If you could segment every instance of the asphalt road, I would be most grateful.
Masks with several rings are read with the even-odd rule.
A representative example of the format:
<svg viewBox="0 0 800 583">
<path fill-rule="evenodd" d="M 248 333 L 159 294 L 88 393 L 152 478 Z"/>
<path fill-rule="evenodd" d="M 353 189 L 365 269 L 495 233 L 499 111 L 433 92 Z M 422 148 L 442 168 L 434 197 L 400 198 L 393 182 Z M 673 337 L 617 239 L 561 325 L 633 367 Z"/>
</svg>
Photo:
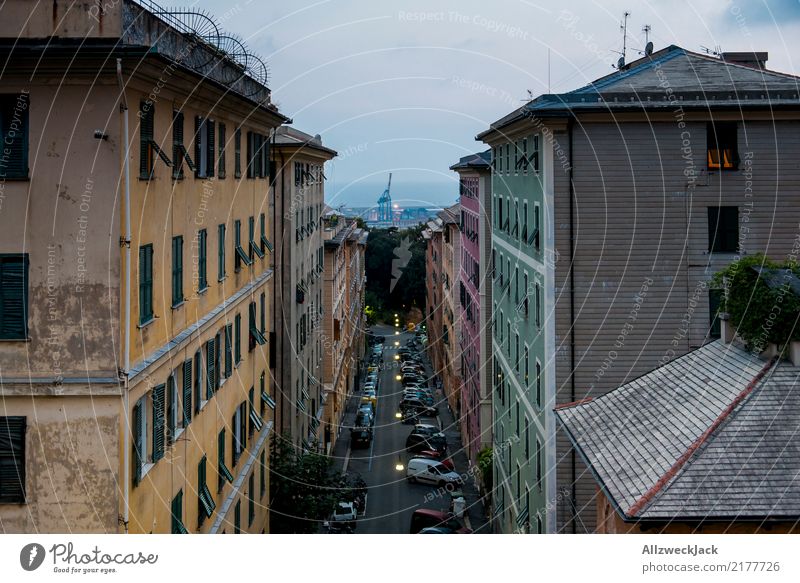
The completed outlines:
<svg viewBox="0 0 800 583">
<path fill-rule="evenodd" d="M 405 441 L 412 429 L 412 425 L 404 425 L 395 416 L 401 399 L 402 384 L 394 378 L 398 371 L 394 357 L 398 351 L 413 334 L 407 333 L 395 335 L 393 327 L 375 326 L 374 333 L 385 337 L 382 369 L 379 374 L 379 385 L 374 438 L 370 448 L 352 449 L 347 462 L 347 473 L 360 473 L 368 485 L 368 495 L 365 515 L 359 517 L 357 530 L 359 534 L 372 533 L 408 533 L 411 515 L 415 509 L 424 507 L 445 510 L 449 507 L 450 501 L 449 495 L 433 486 L 407 483 L 404 470 L 399 472 L 396 467 L 399 461 L 405 466 L 409 457 L 405 450 Z M 350 423 L 355 405 L 350 403 L 346 423 Z M 437 418 L 426 418 L 423 422 L 437 424 Z M 356 402 L 360 401 L 361 393 L 357 392 L 352 399 Z M 447 403 L 439 403 L 440 411 L 446 411 Z M 459 444 L 448 442 L 450 451 Z M 343 434 L 344 439 L 349 440 L 349 435 Z M 440 393 L 436 399 L 444 399 Z M 397 341 L 401 346 L 393 345 Z"/>
</svg>

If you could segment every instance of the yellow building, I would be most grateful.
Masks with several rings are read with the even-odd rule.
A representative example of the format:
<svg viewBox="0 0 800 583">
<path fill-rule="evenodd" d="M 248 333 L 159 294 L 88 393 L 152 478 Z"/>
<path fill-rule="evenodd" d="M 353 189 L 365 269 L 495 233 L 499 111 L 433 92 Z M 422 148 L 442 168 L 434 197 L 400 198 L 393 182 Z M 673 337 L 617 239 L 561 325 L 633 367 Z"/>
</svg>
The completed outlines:
<svg viewBox="0 0 800 583">
<path fill-rule="evenodd" d="M 324 391 L 327 396 L 323 438 L 323 451 L 328 452 L 332 450 L 341 431 L 347 398 L 355 388 L 363 372 L 359 367 L 364 353 L 366 326 L 364 317 L 365 269 L 365 250 L 368 233 L 357 226 L 355 219 L 348 219 L 330 210 L 323 219 L 324 259 L 323 303 L 325 310 L 323 317 L 323 375 Z"/>
<path fill-rule="evenodd" d="M 267 321 L 272 308 L 272 218 L 270 214 L 269 141 L 275 127 L 287 121 L 270 102 L 265 69 L 254 55 L 236 62 L 243 48 L 216 28 L 181 12 L 159 11 L 155 5 L 127 0 L 102 7 L 59 1 L 43 6 L 20 1 L 6 2 L 0 10 L 0 29 L 7 67 L 0 82 L 0 128 L 17 146 L 0 164 L 0 278 L 4 279 L 0 363 L 1 429 L 14 429 L 13 438 L 0 444 L 0 463 L 11 459 L 14 479 L 0 480 L 0 525 L 8 532 L 268 532 L 268 456 L 275 398 L 270 385 Z"/>
</svg>

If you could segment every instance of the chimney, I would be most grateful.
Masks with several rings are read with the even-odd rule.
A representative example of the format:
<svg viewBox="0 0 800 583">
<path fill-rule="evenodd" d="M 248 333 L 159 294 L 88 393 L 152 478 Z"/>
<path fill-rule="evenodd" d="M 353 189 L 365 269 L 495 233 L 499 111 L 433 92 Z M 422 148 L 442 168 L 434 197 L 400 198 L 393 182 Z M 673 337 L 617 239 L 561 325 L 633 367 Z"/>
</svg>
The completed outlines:
<svg viewBox="0 0 800 583">
<path fill-rule="evenodd" d="M 800 341 L 793 340 L 789 342 L 788 351 L 788 357 L 792 364 L 796 366 L 800 367 Z"/>
<path fill-rule="evenodd" d="M 756 69 L 762 70 L 766 69 L 766 63 L 768 59 L 768 52 L 723 52 L 721 55 L 721 59 L 726 62 L 749 67 Z"/>
</svg>

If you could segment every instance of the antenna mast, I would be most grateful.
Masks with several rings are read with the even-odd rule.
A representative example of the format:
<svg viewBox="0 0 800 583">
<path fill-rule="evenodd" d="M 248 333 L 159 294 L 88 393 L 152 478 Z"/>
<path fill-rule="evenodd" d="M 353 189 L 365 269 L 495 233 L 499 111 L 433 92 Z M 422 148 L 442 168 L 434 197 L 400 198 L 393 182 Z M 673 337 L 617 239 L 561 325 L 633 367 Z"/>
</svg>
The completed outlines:
<svg viewBox="0 0 800 583">
<path fill-rule="evenodd" d="M 629 11 L 625 11 L 622 24 L 621 23 L 620 28 L 623 33 L 623 41 L 622 58 L 626 60 L 626 52 L 627 44 L 626 46 L 627 36 L 627 25 L 628 19 L 631 14 Z"/>
</svg>

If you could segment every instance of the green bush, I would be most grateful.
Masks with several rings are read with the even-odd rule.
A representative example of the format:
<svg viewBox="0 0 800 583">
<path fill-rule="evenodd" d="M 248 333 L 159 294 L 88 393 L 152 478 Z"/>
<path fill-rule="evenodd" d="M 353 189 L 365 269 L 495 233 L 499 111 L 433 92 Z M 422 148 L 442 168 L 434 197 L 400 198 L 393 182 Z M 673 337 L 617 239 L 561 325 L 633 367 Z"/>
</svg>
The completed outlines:
<svg viewBox="0 0 800 583">
<path fill-rule="evenodd" d="M 800 330 L 797 325 L 800 312 L 800 299 L 792 291 L 787 284 L 777 288 L 770 288 L 764 280 L 753 268 L 758 267 L 778 269 L 789 269 L 796 275 L 800 275 L 800 269 L 794 261 L 780 263 L 769 260 L 762 254 L 741 258 L 715 275 L 712 281 L 713 287 L 727 290 L 719 311 L 727 312 L 730 321 L 750 350 L 763 351 L 770 342 L 783 347 L 788 341 L 800 339 Z"/>
</svg>

